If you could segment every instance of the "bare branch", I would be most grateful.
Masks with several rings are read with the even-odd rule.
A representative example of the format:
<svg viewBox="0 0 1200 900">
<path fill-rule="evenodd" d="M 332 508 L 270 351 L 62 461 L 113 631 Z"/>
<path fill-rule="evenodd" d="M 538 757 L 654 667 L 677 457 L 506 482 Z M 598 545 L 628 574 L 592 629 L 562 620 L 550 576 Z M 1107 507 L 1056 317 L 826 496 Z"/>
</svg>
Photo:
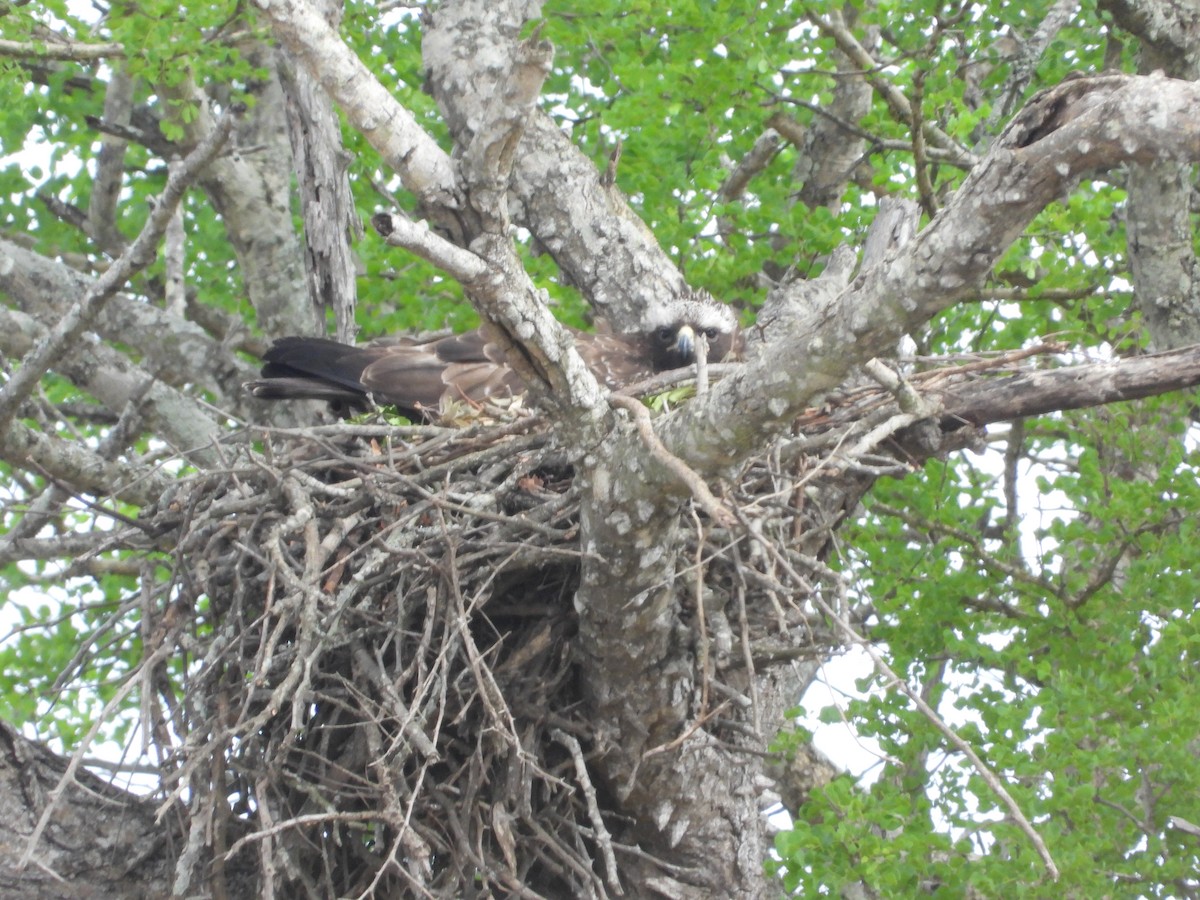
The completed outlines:
<svg viewBox="0 0 1200 900">
<path fill-rule="evenodd" d="M 741 197 L 752 179 L 766 168 L 778 153 L 782 139 L 780 133 L 770 126 L 758 137 L 750 151 L 732 168 L 717 195 L 721 201 L 727 202 Z"/>
<path fill-rule="evenodd" d="M 1062 29 L 1068 25 L 1077 12 L 1079 4 L 1076 0 L 1056 0 L 1049 8 L 1028 40 L 1022 42 L 1011 66 L 1011 74 L 1005 85 L 1001 102 L 997 103 L 990 120 L 992 125 L 1006 121 L 1024 94 L 1046 49 Z"/>
<path fill-rule="evenodd" d="M 941 397 L 943 427 L 976 426 L 1057 411 L 1082 408 L 1158 395 L 1200 385 L 1200 345 L 1182 349 L 1089 365 L 1082 365 L 974 380 L 942 390 L 934 387 L 931 392 Z"/>
<path fill-rule="evenodd" d="M 229 111 L 207 141 L 198 147 L 170 177 L 141 234 L 98 280 L 88 294 L 59 321 L 33 352 L 25 357 L 20 368 L 0 391 L 0 430 L 10 422 L 18 407 L 68 344 L 76 339 L 93 321 L 107 300 L 122 287 L 129 277 L 153 261 L 156 247 L 188 185 L 204 165 L 219 152 L 233 127 L 236 111 Z"/>
<path fill-rule="evenodd" d="M 805 8 L 805 16 L 824 32 L 833 38 L 842 52 L 861 71 L 877 92 L 887 103 L 893 115 L 900 121 L 913 125 L 911 104 L 906 96 L 889 81 L 878 63 L 861 44 L 838 15 L 822 15 L 812 8 Z M 925 122 L 920 125 L 925 140 L 930 144 L 955 155 L 958 162 L 970 164 L 975 161 L 972 154 L 933 122 Z"/>
<path fill-rule="evenodd" d="M 664 447 L 655 434 L 649 412 L 641 402 L 629 397 L 614 395 L 609 398 L 612 405 L 625 410 L 631 414 L 640 437 L 646 444 L 652 456 L 686 487 L 701 506 L 717 523 L 727 526 L 733 523 L 733 516 L 712 493 L 701 477 Z"/>
<path fill-rule="evenodd" d="M 234 413 L 242 401 L 240 386 L 250 374 L 250 368 L 234 356 L 231 349 L 214 340 L 190 323 L 173 317 L 156 307 L 119 294 L 106 304 L 94 328 L 103 337 L 138 348 L 142 356 L 136 366 L 127 355 L 106 342 L 81 341 L 53 363 L 55 370 L 101 401 L 113 415 L 121 415 L 132 400 L 141 403 L 146 426 L 182 450 L 208 445 L 216 431 L 211 410 L 181 391 L 186 385 L 199 385 L 227 399 L 225 410 Z M 44 336 L 70 298 L 87 292 L 90 281 L 78 278 L 56 263 L 32 253 L 8 246 L 0 239 L 0 270 L 4 261 L 10 264 L 7 274 L 0 274 L 0 287 L 23 308 L 0 307 L 0 350 L 13 357 L 26 356 Z"/>
<path fill-rule="evenodd" d="M 96 236 L 97 243 L 115 256 L 123 252 L 126 242 L 116 226 L 117 204 L 123 182 L 127 140 L 106 132 L 101 138 L 101 145 L 96 158 L 96 176 L 93 181 L 87 218 L 91 233 Z M 114 69 L 105 92 L 104 121 L 116 127 L 129 127 L 133 102 L 133 82 L 124 65 L 117 65 Z"/>
<path fill-rule="evenodd" d="M 164 286 L 163 290 L 164 304 L 167 312 L 181 319 L 185 318 L 186 308 L 186 234 L 182 204 L 175 207 L 163 234 Z M 170 165 L 172 169 L 180 165 L 179 160 L 173 160 Z"/>
<path fill-rule="evenodd" d="M 390 246 L 400 247 L 429 262 L 463 285 L 468 285 L 482 278 L 488 271 L 488 264 L 473 252 L 459 247 L 432 231 L 425 221 L 415 222 L 397 213 L 379 213 L 372 217 L 371 224 Z"/>
<path fill-rule="evenodd" d="M 600 812 L 595 788 L 591 781 L 583 755 L 582 749 L 577 739 L 560 729 L 554 729 L 550 735 L 567 748 L 575 765 L 576 777 L 584 794 L 590 819 L 594 828 L 604 861 L 606 881 L 617 895 L 623 894 L 612 846 L 612 840 Z"/>
<path fill-rule="evenodd" d="M 333 308 L 338 340 L 352 344 L 358 331 L 354 315 L 356 303 L 356 274 L 351 245 L 354 239 L 362 237 L 363 229 L 355 207 L 347 173 L 349 158 L 343 144 L 340 123 L 331 101 L 308 71 L 294 67 L 286 56 L 281 56 L 279 68 L 288 108 L 288 127 L 305 225 L 305 258 L 310 300 L 320 310 Z M 342 3 L 323 0 L 322 10 L 331 27 L 336 29 L 341 19 Z"/>
<path fill-rule="evenodd" d="M 134 467 L 104 459 L 82 444 L 51 437 L 17 422 L 12 422 L 0 435 L 0 457 L 19 467 L 27 467 L 32 459 L 56 478 L 81 490 L 103 497 L 111 496 L 142 506 L 152 504 L 169 489 L 175 480 L 158 470 Z"/>
<path fill-rule="evenodd" d="M 545 112 L 533 111 L 524 124 L 523 143 L 531 150 L 516 153 L 511 188 L 520 205 L 513 207 L 515 220 L 529 229 L 565 273 L 616 331 L 633 331 L 640 327 L 647 311 L 656 308 L 665 298 L 682 296 L 688 288 L 682 275 L 623 197 Z M 477 124 L 487 119 L 489 105 L 510 76 L 508 70 L 521 44 L 521 28 L 534 7 L 523 3 L 471 0 L 439 6 L 424 34 L 423 57 L 431 77 L 429 82 L 459 146 L 471 146 Z M 479 46 L 493 47 L 494 52 L 476 53 Z"/>
<path fill-rule="evenodd" d="M 53 41 L 24 41 L 0 40 L 0 57 L 6 57 L 22 59 L 87 62 L 125 56 L 124 46 L 119 43 L 89 43 L 57 38 Z"/>
</svg>

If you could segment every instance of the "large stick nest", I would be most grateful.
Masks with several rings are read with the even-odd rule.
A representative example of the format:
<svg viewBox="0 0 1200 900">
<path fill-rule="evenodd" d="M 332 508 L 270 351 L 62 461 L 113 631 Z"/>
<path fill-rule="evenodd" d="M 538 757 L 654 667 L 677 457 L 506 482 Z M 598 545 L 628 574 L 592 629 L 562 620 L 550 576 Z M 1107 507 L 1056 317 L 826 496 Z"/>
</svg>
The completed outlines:
<svg viewBox="0 0 1200 900">
<path fill-rule="evenodd" d="M 605 785 L 590 775 L 591 730 L 573 658 L 574 590 L 579 578 L 578 503 L 569 461 L 546 422 L 529 416 L 463 428 L 341 425 L 271 435 L 265 445 L 230 442 L 228 468 L 182 480 L 178 491 L 140 517 L 150 533 L 176 538 L 171 586 L 145 624 L 144 720 L 168 772 L 164 786 L 187 836 L 176 887 L 255 880 L 262 896 L 610 896 L 622 854 L 637 854 Z M 847 395 L 836 411 L 812 410 L 805 430 L 770 446 L 725 493 L 740 522 L 728 531 L 693 513 L 688 545 L 677 549 L 681 618 L 695 634 L 696 717 L 708 732 L 737 745 L 753 720 L 754 673 L 779 662 L 826 656 L 839 639 L 807 602 L 830 532 L 878 475 L 902 473 L 910 463 L 901 452 L 879 450 L 896 404 L 876 388 Z M 851 465 L 833 454 L 873 433 Z M 835 481 L 840 491 L 831 505 L 813 500 Z M 183 669 L 183 696 L 168 663 Z"/>
<path fill-rule="evenodd" d="M 186 703 L 171 698 L 158 732 L 184 737 L 170 748 L 176 768 L 167 787 L 188 800 L 190 822 L 209 822 L 226 833 L 210 845 L 227 853 L 216 865 L 239 869 L 238 856 L 267 858 L 275 896 L 438 895 L 606 896 L 596 837 L 609 805 L 603 784 L 592 784 L 585 769 L 590 730 L 572 660 L 573 596 L 579 573 L 577 503 L 569 464 L 548 430 L 528 418 L 515 423 L 463 429 L 333 426 L 274 443 L 267 457 L 243 446 L 227 470 L 188 481 L 146 520 L 182 536 L 175 550 L 176 593 L 153 638 L 187 652 Z M 695 587 L 702 588 L 712 683 L 738 672 L 721 696 L 744 694 L 747 668 L 794 654 L 800 632 L 805 653 L 816 653 L 806 617 L 778 581 L 738 558 L 727 532 L 708 532 L 701 565 L 680 587 L 686 618 L 695 621 Z M 756 466 L 757 491 L 774 494 L 772 519 L 793 501 L 782 488 L 780 462 Z M 211 878 L 198 847 L 192 861 L 200 884 Z M 757 663 L 742 638 L 752 632 L 772 639 L 756 644 Z M 639 852 L 609 840 L 606 853 Z M 777 590 L 766 603 L 761 600 L 764 581 Z M 695 558 L 699 538 L 693 535 L 685 559 Z"/>
</svg>

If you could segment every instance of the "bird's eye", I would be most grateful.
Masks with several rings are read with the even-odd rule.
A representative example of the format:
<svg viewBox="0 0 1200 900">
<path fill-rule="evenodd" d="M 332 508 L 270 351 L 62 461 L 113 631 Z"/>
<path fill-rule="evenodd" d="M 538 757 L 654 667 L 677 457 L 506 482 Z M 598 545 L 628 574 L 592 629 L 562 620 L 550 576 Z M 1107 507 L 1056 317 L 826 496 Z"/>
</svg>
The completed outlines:
<svg viewBox="0 0 1200 900">
<path fill-rule="evenodd" d="M 672 342 L 674 339 L 674 333 L 672 329 L 668 327 L 662 327 L 657 330 L 657 338 L 664 344 Z"/>
<path fill-rule="evenodd" d="M 710 327 L 703 330 L 704 335 L 708 340 L 712 340 L 716 338 L 718 333 L 718 329 L 714 327 Z"/>
</svg>

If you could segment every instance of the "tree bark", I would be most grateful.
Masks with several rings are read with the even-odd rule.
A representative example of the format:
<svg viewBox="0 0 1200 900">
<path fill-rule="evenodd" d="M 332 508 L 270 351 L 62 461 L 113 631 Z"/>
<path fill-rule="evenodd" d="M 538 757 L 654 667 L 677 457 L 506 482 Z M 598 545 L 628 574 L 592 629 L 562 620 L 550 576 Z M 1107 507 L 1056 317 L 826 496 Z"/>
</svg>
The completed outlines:
<svg viewBox="0 0 1200 900">
<path fill-rule="evenodd" d="M 200 474 L 175 482 L 117 426 L 113 445 L 94 449 L 11 422 L 0 441 L 1 456 L 63 486 L 140 505 L 138 521 L 112 506 L 120 548 L 174 566 L 165 585 L 145 574 L 141 669 L 151 698 L 165 658 L 185 653 L 189 700 L 146 715 L 173 750 L 164 814 L 172 837 L 118 872 L 111 856 L 68 859 L 84 841 L 147 840 L 155 821 L 143 804 L 63 767 L 7 730 L 11 847 L 26 842 L 51 810 L 30 869 L 14 854 L 1 873 L 13 887 L 81 894 L 125 880 L 147 894 L 202 890 L 210 882 L 228 896 L 395 891 L 460 893 L 485 880 L 487 890 L 550 896 L 569 887 L 597 895 L 774 897 L 780 886 L 764 873 L 768 806 L 782 772 L 768 742 L 838 637 L 828 612 L 841 582 L 826 564 L 831 536 L 879 478 L 970 443 L 986 423 L 1156 394 L 1200 384 L 1200 352 L 1189 350 L 1061 369 L 876 374 L 883 386 L 844 388 L 854 373 L 975 290 L 1013 240 L 1082 176 L 1132 162 L 1147 166 L 1200 160 L 1200 89 L 1159 76 L 1079 78 L 1036 96 L 979 161 L 953 198 L 912 241 L 890 241 L 857 272 L 846 250 L 813 282 L 783 280 L 770 294 L 743 364 L 683 407 L 655 418 L 604 393 L 524 270 L 513 233 L 525 227 L 597 310 L 621 329 L 639 325 L 652 305 L 689 287 L 617 191 L 536 106 L 552 48 L 522 31 L 539 3 L 466 1 L 439 6 L 425 32 L 425 66 L 458 152 L 443 150 L 340 41 L 328 18 L 304 0 L 260 2 L 278 40 L 394 168 L 432 228 L 391 213 L 374 219 L 382 235 L 460 282 L 545 412 L 491 429 L 347 425 L 278 460 L 240 435 L 189 459 Z M 181 389 L 198 385 L 238 406 L 238 384 L 251 369 L 218 339 L 117 294 L 92 324 L 107 342 L 138 341 L 140 358 L 80 341 L 53 366 L 121 423 L 138 416 L 159 437 L 186 451 L 222 432 L 212 411 Z M 268 77 L 236 150 L 212 163 L 201 182 L 229 231 L 260 326 L 271 337 L 309 317 L 290 209 L 280 85 Z M 24 357 L 61 316 L 61 295 L 92 291 L 86 279 L 3 239 L 0 286 L 19 306 L 3 313 L 0 348 Z M 838 16 L 822 22 L 852 66 L 878 77 Z M 86 833 L 90 799 L 73 778 L 123 814 L 120 835 L 110 817 Z M 924 139 L 964 166 L 975 160 L 930 123 L 914 122 Z M 347 255 L 319 292 L 352 294 Z M 186 143 L 200 142 L 214 125 L 202 102 Z M 842 595 L 844 620 L 860 627 L 870 616 Z M 344 238 L 343 209 L 328 232 Z M 845 182 L 821 179 L 826 195 Z"/>
<path fill-rule="evenodd" d="M 170 815 L 159 825 L 152 806 L 86 772 L 60 797 L 56 796 L 66 763 L 42 746 L 24 738 L 10 725 L 0 722 L 0 828 L 4 829 L 0 847 L 0 890 L 6 897 L 45 900 L 75 900 L 116 896 L 143 897 L 161 895 L 168 884 L 179 837 L 177 815 Z M 23 858 L 43 809 L 51 796 L 56 798 L 58 811 L 28 861 Z"/>
</svg>

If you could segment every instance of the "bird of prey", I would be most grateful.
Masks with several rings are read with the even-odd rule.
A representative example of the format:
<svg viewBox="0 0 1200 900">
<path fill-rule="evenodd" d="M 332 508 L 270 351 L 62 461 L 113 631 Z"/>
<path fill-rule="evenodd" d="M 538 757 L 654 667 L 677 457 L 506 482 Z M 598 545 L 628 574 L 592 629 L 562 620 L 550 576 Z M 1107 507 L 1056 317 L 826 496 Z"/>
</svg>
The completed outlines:
<svg viewBox="0 0 1200 900">
<path fill-rule="evenodd" d="M 388 336 L 360 346 L 348 346 L 324 338 L 288 337 L 276 341 L 266 352 L 260 379 L 245 384 L 251 395 L 265 400 L 312 399 L 329 401 L 338 412 L 369 408 L 370 402 L 393 405 L 416 417 L 436 415 L 445 401 L 463 401 L 473 404 L 523 395 L 526 386 L 517 373 L 506 364 L 502 350 L 478 330 L 432 340 Z M 707 360 L 717 362 L 739 349 L 740 337 L 734 312 L 705 296 L 695 295 L 666 304 L 648 317 L 644 331 L 628 334 L 573 332 L 578 351 L 594 375 L 610 389 L 618 389 L 665 371 L 694 364 L 697 339 L 703 334 L 708 346 Z"/>
</svg>

